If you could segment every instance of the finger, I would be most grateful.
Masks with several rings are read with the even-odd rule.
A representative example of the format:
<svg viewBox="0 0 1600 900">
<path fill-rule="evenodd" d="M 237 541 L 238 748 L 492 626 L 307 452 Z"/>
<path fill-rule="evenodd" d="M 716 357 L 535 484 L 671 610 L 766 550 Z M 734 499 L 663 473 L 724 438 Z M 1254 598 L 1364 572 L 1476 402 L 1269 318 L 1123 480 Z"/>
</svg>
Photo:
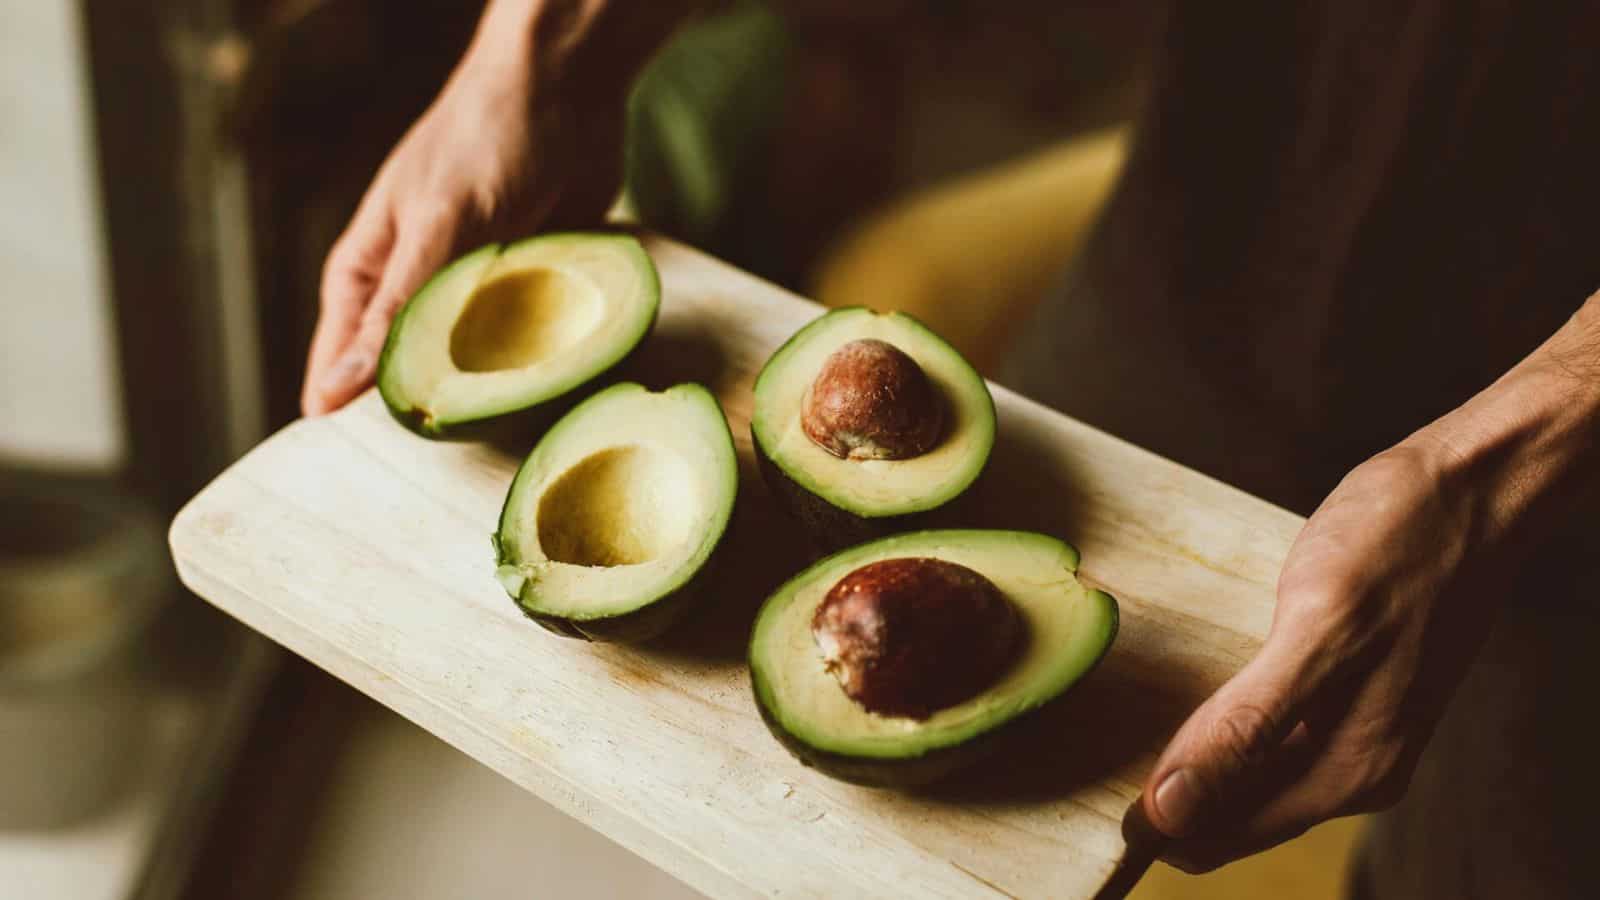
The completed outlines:
<svg viewBox="0 0 1600 900">
<path fill-rule="evenodd" d="M 1312 827 L 1330 819 L 1365 811 L 1364 801 L 1350 790 L 1351 777 L 1339 772 L 1336 767 L 1320 767 L 1301 778 L 1275 788 L 1262 804 L 1222 833 L 1210 833 L 1170 842 L 1163 850 L 1162 858 L 1187 872 L 1197 874 L 1212 870 L 1233 861 L 1265 851 L 1300 836 Z"/>
<path fill-rule="evenodd" d="M 1170 837 L 1187 837 L 1203 826 L 1215 828 L 1221 820 L 1248 806 L 1251 791 L 1273 780 L 1271 766 L 1285 762 L 1281 747 L 1302 719 L 1301 707 L 1318 685 L 1314 666 L 1299 642 L 1271 638 L 1259 655 L 1197 710 L 1178 731 L 1154 769 L 1141 798 L 1145 814 L 1157 829 Z"/>
<path fill-rule="evenodd" d="M 356 334 L 364 310 L 378 285 L 394 241 L 394 222 L 387 214 L 369 211 L 377 204 L 365 200 L 351 223 L 330 250 L 322 275 L 320 309 L 311 344 L 301 398 L 302 410 L 306 415 L 319 415 L 329 410 L 316 386 Z"/>
<path fill-rule="evenodd" d="M 372 383 L 380 354 L 391 324 L 397 312 L 425 281 L 447 261 L 455 238 L 455 219 L 453 215 L 437 214 L 421 220 L 415 226 L 403 226 L 380 283 L 362 314 L 354 335 L 315 387 L 327 408 L 338 408 L 347 403 Z"/>
<path fill-rule="evenodd" d="M 1205 874 L 1232 862 L 1266 851 L 1303 835 L 1309 828 L 1305 825 L 1297 824 L 1276 832 L 1264 833 L 1255 832 L 1225 839 L 1193 839 L 1174 841 L 1163 850 L 1163 861 L 1189 874 Z"/>
<path fill-rule="evenodd" d="M 1372 793 L 1362 785 L 1364 776 L 1345 764 L 1325 747 L 1309 749 L 1307 759 L 1316 763 L 1302 767 L 1297 776 L 1286 766 L 1276 766 L 1269 785 L 1264 786 L 1237 820 L 1230 822 L 1227 828 L 1169 842 L 1162 851 L 1162 859 L 1192 874 L 1202 873 L 1238 859 L 1259 853 L 1302 835 L 1312 826 L 1330 819 L 1367 810 Z"/>
<path fill-rule="evenodd" d="M 1301 835 L 1310 827 L 1333 818 L 1384 809 L 1400 800 L 1416 761 L 1416 743 L 1396 737 L 1398 733 L 1381 719 L 1361 711 L 1374 687 L 1369 682 L 1342 711 L 1342 717 L 1333 722 L 1326 704 L 1310 703 L 1305 716 L 1325 724 L 1315 735 L 1302 723 L 1278 749 L 1260 778 L 1252 780 L 1240 793 L 1224 828 L 1208 828 L 1187 839 L 1171 841 L 1163 851 L 1163 859 L 1191 873 L 1208 871 L 1233 860 L 1258 853 Z"/>
<path fill-rule="evenodd" d="M 1224 863 L 1274 845 L 1295 836 L 1287 825 L 1279 825 L 1277 831 L 1267 832 L 1258 827 L 1243 828 L 1231 824 L 1222 838 L 1194 837 L 1184 839 L 1167 836 L 1151 821 L 1143 794 L 1125 812 L 1122 831 L 1126 847 L 1125 860 L 1136 860 L 1141 870 L 1158 858 L 1189 872 L 1207 871 Z M 1257 809 L 1278 792 L 1300 780 L 1322 749 L 1314 740 L 1304 722 L 1296 725 L 1274 751 L 1269 762 L 1233 791 L 1231 809 Z"/>
</svg>

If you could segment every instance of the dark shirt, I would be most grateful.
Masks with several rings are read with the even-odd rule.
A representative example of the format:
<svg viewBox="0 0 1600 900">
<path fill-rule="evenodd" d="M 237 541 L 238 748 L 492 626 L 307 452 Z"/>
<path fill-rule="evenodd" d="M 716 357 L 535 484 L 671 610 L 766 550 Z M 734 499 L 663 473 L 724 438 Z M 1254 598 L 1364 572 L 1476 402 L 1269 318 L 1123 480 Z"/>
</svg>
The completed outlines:
<svg viewBox="0 0 1600 900">
<path fill-rule="evenodd" d="M 1306 514 L 1348 469 L 1469 398 L 1552 334 L 1600 285 L 1600 2 L 1277 2 L 1177 4 L 1172 13 L 1157 86 L 1140 123 L 1124 177 L 1059 294 L 1041 306 L 1002 379 L 1048 404 Z M 1363 895 L 1381 898 L 1600 897 L 1600 876 L 1586 863 L 1600 779 L 1587 751 L 1600 736 L 1588 699 L 1600 675 L 1600 658 L 1583 648 L 1595 632 L 1600 558 L 1590 522 L 1581 522 L 1527 564 L 1469 678 L 1458 690 L 1400 807 L 1382 817 L 1359 870 Z"/>
<path fill-rule="evenodd" d="M 1092 302 L 1111 306 L 1089 330 L 1137 357 L 1145 344 L 1175 357 L 1161 364 L 1172 379 L 1197 380 L 1218 414 L 1211 427 L 1237 430 L 1195 453 L 1187 436 L 1129 423 L 1163 451 L 1305 512 L 1344 470 L 1469 398 L 1549 336 L 1600 284 L 1600 4 L 1573 2 L 1268 2 L 1174 4 L 1153 93 L 1137 129 L 1128 166 L 1095 235 L 1043 332 L 1075 328 L 1069 309 Z M 1283 474 L 1264 455 L 1295 457 L 1294 472 Z M 1059 337 L 1031 339 L 1060 360 Z M 1083 400 L 1047 388 L 1069 411 Z M 1116 430 L 1124 416 L 1085 415 Z M 1018 381 L 1035 384 L 1046 374 L 1033 371 Z M 1250 433 L 1271 433 L 1252 450 Z"/>
</svg>

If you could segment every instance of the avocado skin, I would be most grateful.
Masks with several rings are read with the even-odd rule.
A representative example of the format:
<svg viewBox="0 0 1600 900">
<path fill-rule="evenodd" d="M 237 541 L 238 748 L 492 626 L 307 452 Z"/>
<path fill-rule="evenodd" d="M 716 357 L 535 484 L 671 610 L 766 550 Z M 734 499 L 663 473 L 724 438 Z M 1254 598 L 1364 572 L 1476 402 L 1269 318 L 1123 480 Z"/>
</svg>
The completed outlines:
<svg viewBox="0 0 1600 900">
<path fill-rule="evenodd" d="M 1009 748 L 1026 743 L 1048 710 L 1094 673 L 1114 642 L 1120 626 L 1119 605 L 1104 591 L 1095 591 L 1109 598 L 1111 611 L 1110 634 L 1100 653 L 1078 679 L 1040 705 L 993 729 L 958 745 L 940 748 L 920 756 L 895 759 L 850 756 L 820 749 L 804 741 L 784 728 L 761 700 L 762 692 L 753 668 L 751 683 L 761 717 L 769 732 L 801 763 L 840 780 L 865 787 L 903 789 L 923 787 L 946 779 L 986 758 L 1002 754 Z"/>
<path fill-rule="evenodd" d="M 412 296 L 394 317 L 380 353 L 374 379 L 381 398 L 393 419 L 411 432 L 428 439 L 450 441 L 478 441 L 500 445 L 516 445 L 532 436 L 540 435 L 583 399 L 618 382 L 627 365 L 649 340 L 659 319 L 660 280 L 652 262 L 649 271 L 658 301 L 643 332 L 632 348 L 614 363 L 568 391 L 533 406 L 446 425 L 430 425 L 422 411 L 391 395 L 384 374 L 397 350 L 401 322 L 413 312 L 412 302 L 450 274 L 450 270 L 470 257 L 492 250 L 497 255 L 511 245 L 491 243 L 453 260 L 433 274 Z"/>
<path fill-rule="evenodd" d="M 507 413 L 444 425 L 427 424 L 425 414 L 414 408 L 401 408 L 384 397 L 386 407 L 394 420 L 417 435 L 432 440 L 474 442 L 483 442 L 503 446 L 517 446 L 541 435 L 552 425 L 584 399 L 621 381 L 629 365 L 653 333 L 657 317 L 652 315 L 651 322 L 637 345 L 615 363 L 573 389 L 536 405 Z"/>
<path fill-rule="evenodd" d="M 826 555 L 856 544 L 898 533 L 960 524 L 958 511 L 963 500 L 973 496 L 975 486 L 985 479 L 993 454 L 993 442 L 984 450 L 980 468 L 964 489 L 931 508 L 899 515 L 867 517 L 839 507 L 791 478 L 773 458 L 756 432 L 756 415 L 752 415 L 751 428 L 752 445 L 764 482 L 781 507 L 800 523 L 817 555 Z M 784 355 L 786 350 L 804 340 L 813 327 L 831 316 L 868 311 L 866 307 L 857 305 L 834 308 L 796 331 L 771 354 L 756 378 L 755 387 L 759 404 L 759 387 L 776 360 Z M 960 357 L 942 338 L 913 316 L 902 311 L 888 314 L 906 320 Z M 996 412 L 992 395 L 985 385 L 984 392 L 990 421 L 997 431 Z M 961 358 L 970 371 L 970 363 Z M 972 369 L 973 377 L 982 380 Z"/>
<path fill-rule="evenodd" d="M 576 619 L 529 610 L 518 597 L 512 600 L 523 615 L 549 632 L 564 637 L 594 642 L 635 644 L 648 642 L 660 636 L 697 609 L 708 592 L 707 586 L 717 571 L 725 548 L 725 542 L 720 539 L 700 568 L 679 588 L 633 611 L 616 616 L 585 619 Z M 512 564 L 498 530 L 489 537 L 497 566 Z M 508 492 L 496 521 L 503 522 L 513 496 Z M 621 370 L 628 357 L 613 368 Z M 581 401 L 574 398 L 573 405 Z"/>
<path fill-rule="evenodd" d="M 425 416 L 417 409 L 400 409 L 386 404 L 392 417 L 414 434 L 431 440 L 492 443 L 498 445 L 541 434 L 581 398 L 563 396 L 514 413 L 442 426 L 428 424 Z M 597 384 L 596 389 L 607 385 Z"/>
<path fill-rule="evenodd" d="M 662 635 L 697 608 L 707 593 L 704 588 L 716 566 L 721 549 L 720 545 L 698 572 L 679 589 L 650 603 L 639 609 L 619 616 L 591 619 L 574 619 L 531 611 L 518 600 L 517 607 L 525 616 L 551 633 L 564 637 L 594 642 L 635 644 L 648 642 Z"/>
<path fill-rule="evenodd" d="M 868 787 L 905 789 L 925 786 L 944 779 L 989 755 L 998 739 L 1011 730 L 1008 726 L 955 747 L 943 748 L 918 757 L 893 760 L 847 756 L 815 748 L 796 737 L 781 726 L 765 705 L 757 702 L 761 718 L 772 735 L 803 765 L 852 784 Z"/>
<path fill-rule="evenodd" d="M 939 507 L 921 512 L 881 517 L 864 517 L 841 508 L 809 490 L 793 479 L 773 460 L 752 426 L 751 436 L 754 453 L 764 482 L 780 506 L 798 521 L 817 555 L 826 555 L 851 546 L 897 533 L 937 527 L 941 519 L 940 513 L 954 508 L 982 482 L 988 468 L 986 463 L 984 469 L 963 492 Z"/>
</svg>

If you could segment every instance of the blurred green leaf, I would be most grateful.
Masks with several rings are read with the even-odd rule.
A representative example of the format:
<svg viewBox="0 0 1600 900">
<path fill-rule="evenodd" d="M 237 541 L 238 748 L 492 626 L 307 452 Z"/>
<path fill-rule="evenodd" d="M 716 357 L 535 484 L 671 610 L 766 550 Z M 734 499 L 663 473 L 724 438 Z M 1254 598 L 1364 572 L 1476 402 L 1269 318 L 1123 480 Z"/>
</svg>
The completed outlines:
<svg viewBox="0 0 1600 900">
<path fill-rule="evenodd" d="M 626 159 L 626 188 L 629 202 L 643 222 L 692 241 L 708 241 L 729 207 L 741 169 L 772 128 L 782 96 L 788 41 L 782 20 L 763 4 L 752 2 L 684 28 L 642 73 L 629 99 Z"/>
</svg>

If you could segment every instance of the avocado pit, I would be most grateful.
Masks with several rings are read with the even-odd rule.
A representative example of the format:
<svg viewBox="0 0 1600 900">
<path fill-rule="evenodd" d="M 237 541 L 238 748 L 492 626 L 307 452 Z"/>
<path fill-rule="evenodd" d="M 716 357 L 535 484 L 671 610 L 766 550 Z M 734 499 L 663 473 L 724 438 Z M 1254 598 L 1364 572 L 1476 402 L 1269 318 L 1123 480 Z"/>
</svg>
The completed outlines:
<svg viewBox="0 0 1600 900">
<path fill-rule="evenodd" d="M 802 429 L 811 441 L 834 456 L 846 459 L 900 460 L 924 455 L 938 443 L 944 428 L 944 408 L 937 390 L 918 363 L 895 345 L 876 339 L 857 339 L 840 346 L 825 361 L 803 401 L 800 419 Z"/>
<path fill-rule="evenodd" d="M 819 605 L 812 620 L 812 635 L 824 658 L 824 665 L 851 699 L 875 714 L 923 719 L 981 693 L 997 681 L 1019 658 L 1026 639 L 1024 622 L 1015 607 L 988 578 L 963 565 L 928 557 L 885 559 L 854 570 L 835 584 Z"/>
</svg>

